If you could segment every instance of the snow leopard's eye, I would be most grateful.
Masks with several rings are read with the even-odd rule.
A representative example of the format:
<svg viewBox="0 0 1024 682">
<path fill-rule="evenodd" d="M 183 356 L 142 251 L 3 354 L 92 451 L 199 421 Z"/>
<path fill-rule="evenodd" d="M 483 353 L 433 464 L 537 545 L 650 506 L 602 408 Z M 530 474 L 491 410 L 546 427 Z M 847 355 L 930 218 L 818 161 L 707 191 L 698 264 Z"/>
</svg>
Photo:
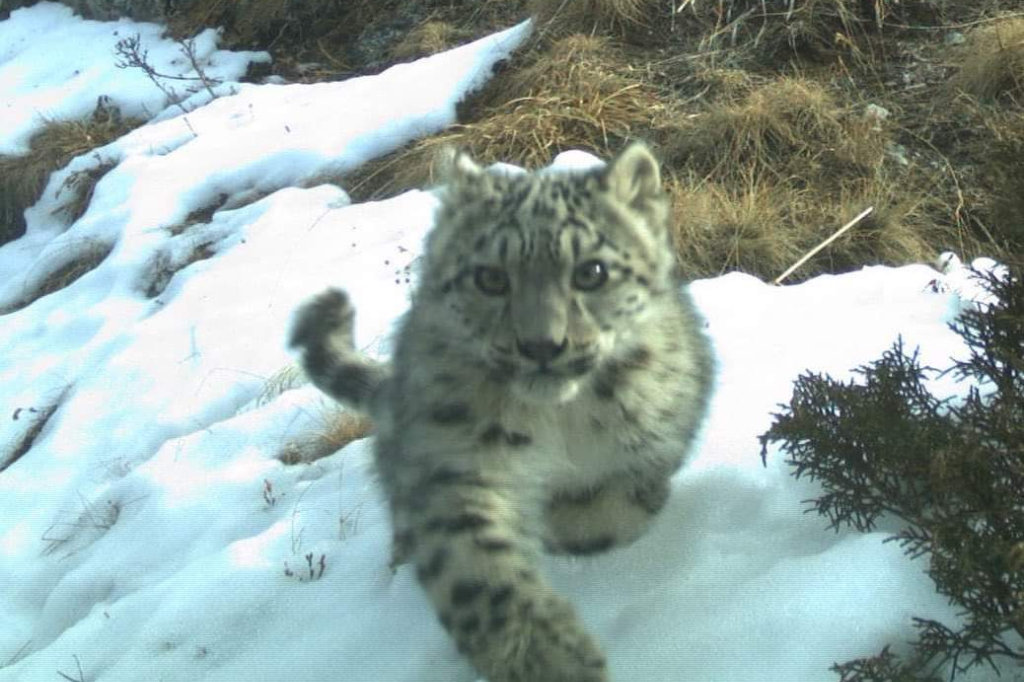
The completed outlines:
<svg viewBox="0 0 1024 682">
<path fill-rule="evenodd" d="M 498 296 L 503 295 L 508 292 L 510 285 L 509 279 L 507 274 L 502 268 L 491 266 L 479 266 L 475 269 L 474 276 L 474 281 L 476 285 L 483 293 L 494 296 Z"/>
<path fill-rule="evenodd" d="M 606 265 L 600 260 L 587 260 L 575 267 L 572 276 L 572 285 L 577 289 L 584 291 L 592 291 L 604 285 L 608 279 L 608 270 Z"/>
</svg>

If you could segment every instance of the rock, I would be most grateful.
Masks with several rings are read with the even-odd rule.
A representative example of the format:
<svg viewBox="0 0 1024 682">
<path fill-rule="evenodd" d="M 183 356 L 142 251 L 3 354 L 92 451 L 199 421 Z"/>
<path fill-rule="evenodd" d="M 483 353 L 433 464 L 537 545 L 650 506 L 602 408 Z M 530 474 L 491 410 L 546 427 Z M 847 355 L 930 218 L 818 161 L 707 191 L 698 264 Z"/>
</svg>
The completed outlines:
<svg viewBox="0 0 1024 682">
<path fill-rule="evenodd" d="M 871 103 L 865 107 L 864 114 L 866 118 L 874 119 L 878 121 L 882 121 L 887 120 L 890 116 L 890 111 L 882 106 Z"/>
<path fill-rule="evenodd" d="M 965 43 L 967 39 L 964 34 L 958 31 L 951 31 L 944 36 L 944 44 L 948 46 L 956 46 Z"/>
<path fill-rule="evenodd" d="M 905 146 L 900 144 L 895 143 L 887 146 L 886 154 L 902 166 L 908 166 L 910 162 L 907 155 L 907 150 Z"/>
</svg>

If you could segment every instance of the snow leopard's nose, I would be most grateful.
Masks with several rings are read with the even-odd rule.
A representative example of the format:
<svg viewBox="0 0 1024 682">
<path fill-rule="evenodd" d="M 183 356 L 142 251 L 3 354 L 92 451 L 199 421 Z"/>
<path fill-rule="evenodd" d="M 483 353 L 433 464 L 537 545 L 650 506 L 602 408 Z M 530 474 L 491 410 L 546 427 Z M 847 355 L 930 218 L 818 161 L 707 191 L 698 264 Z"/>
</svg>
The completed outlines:
<svg viewBox="0 0 1024 682">
<path fill-rule="evenodd" d="M 563 339 L 561 343 L 556 343 L 550 339 L 538 339 L 524 342 L 517 340 L 517 349 L 521 355 L 542 365 L 546 364 L 560 355 L 567 348 L 567 339 Z"/>
</svg>

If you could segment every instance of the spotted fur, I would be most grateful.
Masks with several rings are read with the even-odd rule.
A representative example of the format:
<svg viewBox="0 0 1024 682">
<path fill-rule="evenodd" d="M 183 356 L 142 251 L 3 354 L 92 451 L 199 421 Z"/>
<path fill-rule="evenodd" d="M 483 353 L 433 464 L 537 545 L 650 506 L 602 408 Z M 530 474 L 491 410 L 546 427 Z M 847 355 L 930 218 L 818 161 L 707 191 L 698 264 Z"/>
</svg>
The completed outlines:
<svg viewBox="0 0 1024 682">
<path fill-rule="evenodd" d="M 390 367 L 368 362 L 352 346 L 352 309 L 344 293 L 330 290 L 299 310 L 292 336 L 310 379 L 335 399 L 370 413 L 377 423 L 376 466 L 392 507 L 395 563 L 409 562 L 458 648 L 490 682 L 601 682 L 608 679 L 605 657 L 566 600 L 555 593 L 536 569 L 539 551 L 591 555 L 631 542 L 645 532 L 670 495 L 669 478 L 682 464 L 706 410 L 711 378 L 710 352 L 697 315 L 679 277 L 670 243 L 667 199 L 662 190 L 657 163 L 643 144 L 632 144 L 606 167 L 583 172 L 504 173 L 480 168 L 466 156 L 455 157 L 426 250 L 420 283 L 401 328 Z"/>
</svg>

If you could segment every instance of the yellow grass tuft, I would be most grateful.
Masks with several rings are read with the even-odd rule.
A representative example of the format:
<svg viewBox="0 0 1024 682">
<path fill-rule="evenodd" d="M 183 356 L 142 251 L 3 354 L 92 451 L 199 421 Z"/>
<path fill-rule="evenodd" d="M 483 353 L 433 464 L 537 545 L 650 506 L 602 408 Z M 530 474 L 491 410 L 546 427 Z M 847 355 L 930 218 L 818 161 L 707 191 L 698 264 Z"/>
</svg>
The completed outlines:
<svg viewBox="0 0 1024 682">
<path fill-rule="evenodd" d="M 373 433 L 373 422 L 365 416 L 345 411 L 333 405 L 324 409 L 322 429 L 301 439 L 287 443 L 277 457 L 283 464 L 290 465 L 312 462 L 332 454 L 354 441 L 367 437 Z"/>
<path fill-rule="evenodd" d="M 423 140 L 391 156 L 365 166 L 345 184 L 355 197 L 378 197 L 430 183 L 434 178 L 439 150 L 453 145 L 467 150 L 484 164 L 500 161 L 531 167 L 546 165 L 556 153 L 569 149 L 585 149 L 606 158 L 619 149 L 626 138 L 645 135 L 668 110 L 653 88 L 629 73 L 628 67 L 610 52 L 607 39 L 576 35 L 558 40 L 546 51 L 535 53 L 527 65 L 494 78 L 487 87 L 462 109 L 473 121 L 452 126 L 447 132 Z"/>
<path fill-rule="evenodd" d="M 27 154 L 19 156 L 0 155 L 0 244 L 16 239 L 24 233 L 25 227 L 23 211 L 38 201 L 52 172 L 63 167 L 74 158 L 118 138 L 142 123 L 134 119 L 122 119 L 118 110 L 102 102 L 90 119 L 64 121 L 50 120 L 29 140 L 30 150 Z M 97 169 L 72 175 L 61 190 L 67 198 L 62 210 L 72 222 L 81 216 L 88 204 L 95 183 L 111 168 L 112 164 L 102 164 Z"/>
<path fill-rule="evenodd" d="M 663 155 L 671 164 L 705 174 L 712 180 L 742 180 L 752 174 L 782 177 L 801 177 L 814 184 L 839 178 L 869 176 L 882 162 L 889 135 L 878 119 L 838 106 L 830 93 L 817 83 L 797 78 L 783 77 L 762 84 L 736 97 L 727 97 L 711 104 L 702 112 L 677 119 L 662 134 Z"/>
<path fill-rule="evenodd" d="M 637 29 L 651 23 L 658 14 L 663 13 L 663 3 L 653 0 L 529 0 L 528 7 L 542 34 L 558 35 L 575 34 L 608 34 L 625 37 Z"/>
<path fill-rule="evenodd" d="M 982 25 L 971 32 L 967 41 L 960 51 L 962 61 L 960 70 L 953 80 L 954 88 L 984 100 L 992 100 L 1003 97 L 1016 102 L 1024 102 L 1024 17 L 1012 17 L 986 25 Z"/>
<path fill-rule="evenodd" d="M 927 261 L 942 249 L 935 246 L 945 237 L 938 228 L 929 227 L 924 194 L 917 196 L 895 192 L 884 182 L 829 194 L 812 188 L 799 188 L 769 179 L 752 180 L 738 188 L 689 178 L 674 178 L 669 185 L 673 196 L 677 250 L 683 270 L 690 276 L 712 276 L 737 269 L 770 281 L 779 277 L 805 255 L 870 206 L 874 210 L 785 279 L 796 282 L 821 273 L 846 271 L 868 264 L 898 264 Z M 946 244 L 955 246 L 955 235 L 948 234 Z"/>
<path fill-rule="evenodd" d="M 936 228 L 930 217 L 934 207 L 924 187 L 917 189 L 909 182 L 905 169 L 886 154 L 894 138 L 886 123 L 858 108 L 840 106 L 823 86 L 805 79 L 782 77 L 721 97 L 698 113 L 674 119 L 671 126 L 660 131 L 662 153 L 671 168 L 686 169 L 672 181 L 680 262 L 691 275 L 710 275 L 736 269 L 774 280 L 800 258 L 869 206 L 874 210 L 786 279 L 795 281 L 824 272 L 844 271 L 868 263 L 893 264 L 930 259 L 938 249 L 960 247 L 961 234 Z"/>
<path fill-rule="evenodd" d="M 398 43 L 390 51 L 390 55 L 393 60 L 398 62 L 409 61 L 441 52 L 451 48 L 465 36 L 450 23 L 437 20 L 428 20 L 414 28 Z"/>
<path fill-rule="evenodd" d="M 1007 262 L 1010 256 L 1024 254 L 1024 169 L 1024 120 L 1018 108 L 1012 106 L 1004 108 L 978 107 L 985 136 L 983 160 L 976 172 L 977 186 L 972 193 L 986 214 L 987 229 L 1004 249 L 1004 253 L 989 252 Z"/>
<path fill-rule="evenodd" d="M 722 53 L 715 57 L 734 64 L 745 63 L 775 68 L 793 59 L 814 62 L 830 62 L 849 58 L 870 64 L 884 59 L 887 39 L 909 24 L 917 27 L 942 24 L 942 3 L 910 2 L 903 0 L 787 0 L 783 2 L 766 2 L 762 0 L 683 0 L 674 4 L 676 29 L 694 35 L 696 44 L 702 51 Z"/>
</svg>

